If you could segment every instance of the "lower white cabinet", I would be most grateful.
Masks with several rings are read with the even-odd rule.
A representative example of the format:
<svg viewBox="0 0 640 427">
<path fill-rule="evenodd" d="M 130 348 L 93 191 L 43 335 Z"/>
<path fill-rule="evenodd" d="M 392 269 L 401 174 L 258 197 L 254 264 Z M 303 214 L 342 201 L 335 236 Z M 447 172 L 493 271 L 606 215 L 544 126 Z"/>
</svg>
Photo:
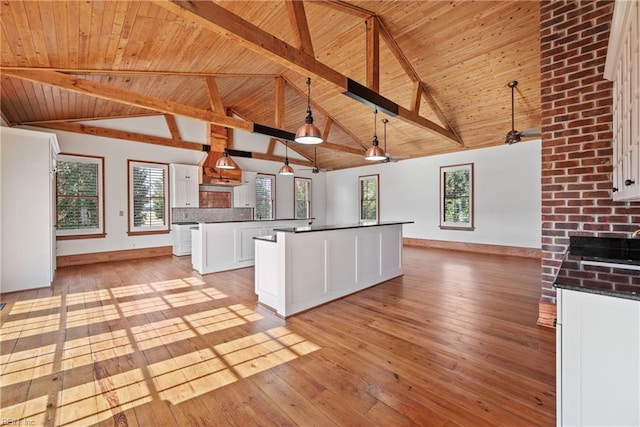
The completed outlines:
<svg viewBox="0 0 640 427">
<path fill-rule="evenodd" d="M 198 224 L 198 230 L 193 232 L 192 249 L 192 267 L 201 274 L 205 274 L 251 266 L 255 265 L 255 243 L 253 237 L 262 236 L 272 233 L 274 228 L 298 227 L 307 225 L 309 220 L 285 220 L 228 222 L 222 223 L 204 223 Z"/>
<path fill-rule="evenodd" d="M 557 324 L 557 425 L 562 426 L 640 426 L 640 301 L 558 288 Z"/>
<path fill-rule="evenodd" d="M 173 247 L 172 251 L 173 255 L 181 256 L 191 254 L 192 248 L 192 242 L 191 229 L 197 226 L 194 224 L 172 224 L 171 227 L 172 243 Z"/>
</svg>

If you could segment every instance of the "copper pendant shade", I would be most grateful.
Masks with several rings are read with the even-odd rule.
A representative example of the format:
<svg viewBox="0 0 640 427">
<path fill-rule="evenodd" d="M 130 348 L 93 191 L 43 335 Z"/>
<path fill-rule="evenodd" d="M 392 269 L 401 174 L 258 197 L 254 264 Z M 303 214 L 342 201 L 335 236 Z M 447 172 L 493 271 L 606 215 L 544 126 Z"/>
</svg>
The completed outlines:
<svg viewBox="0 0 640 427">
<path fill-rule="evenodd" d="M 237 168 L 235 164 L 229 155 L 227 149 L 225 148 L 223 155 L 219 158 L 217 160 L 215 165 L 217 169 L 224 169 L 228 170 Z"/>
<path fill-rule="evenodd" d="M 307 96 L 307 114 L 305 120 L 305 124 L 299 128 L 297 132 L 294 140 L 298 143 L 303 144 L 318 144 L 323 142 L 322 132 L 313 124 L 313 118 L 310 105 L 310 92 L 311 78 L 307 77 L 307 87 L 308 91 Z"/>
<path fill-rule="evenodd" d="M 294 173 L 294 169 L 289 165 L 288 156 L 288 146 L 286 142 L 285 143 L 285 160 L 284 165 L 280 168 L 279 173 L 281 175 L 293 175 Z"/>
<path fill-rule="evenodd" d="M 372 145 L 366 152 L 364 158 L 369 161 L 376 161 L 385 160 L 387 156 L 385 152 L 381 147 L 380 149 L 376 129 L 377 121 L 376 123 L 377 115 L 377 108 L 374 111 L 374 134 L 373 138 Z"/>
</svg>

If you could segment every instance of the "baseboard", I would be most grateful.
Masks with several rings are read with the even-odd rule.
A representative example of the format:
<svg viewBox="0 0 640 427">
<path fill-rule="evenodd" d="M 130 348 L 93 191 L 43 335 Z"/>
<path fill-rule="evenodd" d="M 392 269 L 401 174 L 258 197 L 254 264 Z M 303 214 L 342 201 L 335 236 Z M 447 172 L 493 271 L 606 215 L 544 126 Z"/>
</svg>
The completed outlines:
<svg viewBox="0 0 640 427">
<path fill-rule="evenodd" d="M 412 238 L 403 238 L 403 244 L 409 246 L 444 249 L 451 250 L 484 253 L 537 259 L 541 259 L 541 250 L 538 248 L 529 248 L 509 246 L 484 244 L 464 242 L 459 242 Z"/>
<path fill-rule="evenodd" d="M 557 308 L 555 304 L 549 302 L 543 301 L 539 301 L 539 315 L 537 325 L 551 328 L 555 328 L 555 320 L 557 316 Z"/>
<path fill-rule="evenodd" d="M 172 254 L 172 246 L 162 246 L 158 247 L 143 248 L 103 252 L 89 253 L 72 255 L 56 256 L 57 267 L 62 267 L 83 265 L 106 262 L 131 260 L 145 258 L 170 255 Z"/>
</svg>

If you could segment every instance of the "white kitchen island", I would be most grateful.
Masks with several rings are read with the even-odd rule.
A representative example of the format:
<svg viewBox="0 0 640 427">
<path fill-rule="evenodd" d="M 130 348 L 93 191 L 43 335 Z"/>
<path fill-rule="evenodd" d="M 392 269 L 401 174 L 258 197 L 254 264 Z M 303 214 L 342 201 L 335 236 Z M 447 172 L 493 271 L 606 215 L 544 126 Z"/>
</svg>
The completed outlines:
<svg viewBox="0 0 640 427">
<path fill-rule="evenodd" d="M 410 221 L 330 226 L 307 226 L 282 229 L 274 228 L 274 234 L 269 236 L 255 236 L 255 289 L 259 302 L 274 309 L 279 315 L 286 317 L 402 275 L 402 226 Z"/>
<path fill-rule="evenodd" d="M 314 219 L 282 219 L 278 220 L 206 222 L 192 224 L 191 247 L 192 267 L 201 274 L 205 274 L 246 267 L 254 266 L 254 245 L 253 238 L 272 234 L 275 228 L 292 227 L 308 225 Z"/>
</svg>

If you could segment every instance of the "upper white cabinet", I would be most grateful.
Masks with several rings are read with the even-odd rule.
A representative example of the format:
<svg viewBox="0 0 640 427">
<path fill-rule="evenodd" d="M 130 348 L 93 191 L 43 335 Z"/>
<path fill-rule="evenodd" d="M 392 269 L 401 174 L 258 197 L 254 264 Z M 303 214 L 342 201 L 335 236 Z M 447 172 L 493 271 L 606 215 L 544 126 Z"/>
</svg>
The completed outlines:
<svg viewBox="0 0 640 427">
<path fill-rule="evenodd" d="M 248 207 L 255 208 L 256 202 L 256 180 L 257 172 L 243 171 L 242 174 L 242 185 L 234 187 L 234 207 Z"/>
<path fill-rule="evenodd" d="M 556 356 L 557 354 L 557 426 L 640 426 L 640 301 L 558 288 Z"/>
<path fill-rule="evenodd" d="M 186 207 L 189 208 L 199 208 L 199 181 L 200 167 L 196 165 L 172 164 L 170 166 L 171 196 L 171 207 L 176 208 Z"/>
<path fill-rule="evenodd" d="M 613 99 L 613 200 L 640 200 L 640 51 L 640 2 L 632 1 L 616 0 L 611 29 L 604 75 L 609 80 L 614 82 Z"/>
</svg>

